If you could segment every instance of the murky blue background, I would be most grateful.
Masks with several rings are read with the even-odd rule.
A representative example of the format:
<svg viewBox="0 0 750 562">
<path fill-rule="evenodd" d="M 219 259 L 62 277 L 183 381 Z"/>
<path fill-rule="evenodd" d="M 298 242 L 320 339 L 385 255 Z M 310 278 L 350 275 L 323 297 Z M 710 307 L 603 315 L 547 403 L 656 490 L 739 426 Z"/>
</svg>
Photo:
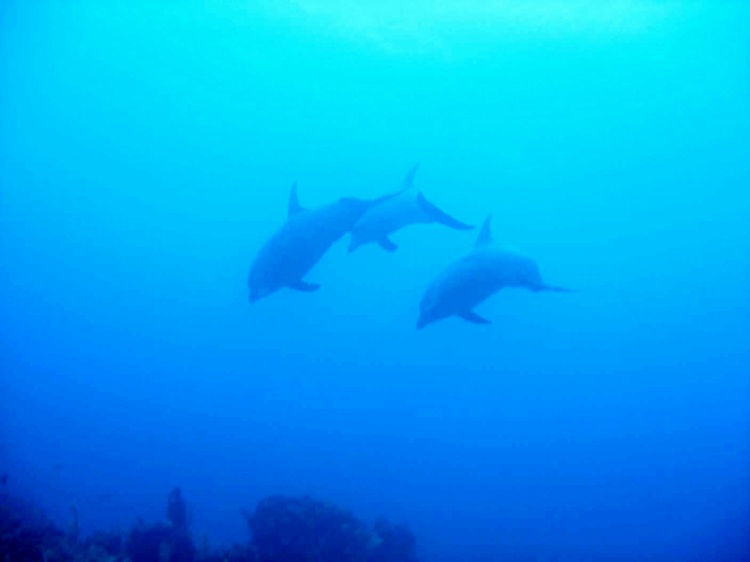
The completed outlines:
<svg viewBox="0 0 750 562">
<path fill-rule="evenodd" d="M 308 493 L 340 504 L 369 520 L 381 514 L 412 527 L 425 561 L 497 560 L 502 556 L 604 556 L 661 560 L 738 560 L 750 522 L 750 6 L 742 2 L 683 1 L 393 2 L 114 2 L 3 2 L 0 11 L 0 461 L 11 491 L 35 498 L 61 523 L 76 504 L 84 530 L 163 517 L 166 492 L 178 483 L 193 506 L 195 531 L 219 545 L 248 537 L 239 511 L 268 493 Z M 342 240 L 306 278 L 323 286 L 315 295 L 284 291 L 250 307 L 244 286 L 249 264 L 263 241 L 284 222 L 289 186 L 298 180 L 301 204 L 314 207 L 344 195 L 370 197 L 392 190 L 415 161 L 422 164 L 415 182 L 431 200 L 460 219 L 477 223 L 492 211 L 496 240 L 536 258 L 548 282 L 580 289 L 575 295 L 504 291 L 477 309 L 495 323 L 478 327 L 453 318 L 416 333 L 418 299 L 436 272 L 471 248 L 476 234 L 423 225 L 395 235 L 400 250 L 391 255 L 372 245 L 348 256 Z"/>
</svg>

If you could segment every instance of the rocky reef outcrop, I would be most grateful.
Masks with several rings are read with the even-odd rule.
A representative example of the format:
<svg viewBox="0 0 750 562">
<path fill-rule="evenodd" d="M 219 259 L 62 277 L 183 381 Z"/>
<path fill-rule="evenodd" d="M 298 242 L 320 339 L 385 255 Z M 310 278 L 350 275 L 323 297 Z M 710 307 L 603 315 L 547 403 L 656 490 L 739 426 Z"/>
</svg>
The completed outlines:
<svg viewBox="0 0 750 562">
<path fill-rule="evenodd" d="M 196 547 L 190 529 L 190 513 L 179 488 L 174 488 L 168 497 L 165 521 L 149 522 L 138 520 L 128 532 L 98 531 L 83 539 L 79 537 L 76 510 L 72 512 L 71 523 L 66 531 L 58 528 L 33 503 L 4 492 L 0 496 L 0 562 L 417 562 L 415 537 L 407 528 L 381 520 L 370 526 L 350 512 L 330 503 L 304 496 L 272 496 L 262 499 L 252 512 L 243 511 L 250 533 L 250 541 L 221 550 L 211 550 L 208 546 Z"/>
</svg>

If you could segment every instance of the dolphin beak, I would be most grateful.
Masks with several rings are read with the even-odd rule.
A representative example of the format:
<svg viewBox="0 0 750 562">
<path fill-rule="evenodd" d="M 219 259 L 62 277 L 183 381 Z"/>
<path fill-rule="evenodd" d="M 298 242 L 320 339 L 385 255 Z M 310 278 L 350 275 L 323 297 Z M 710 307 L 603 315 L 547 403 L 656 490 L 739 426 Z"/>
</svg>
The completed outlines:
<svg viewBox="0 0 750 562">
<path fill-rule="evenodd" d="M 416 325 L 416 329 L 419 330 L 423 329 L 425 326 L 429 324 L 429 322 L 425 317 L 420 315 Z"/>
</svg>

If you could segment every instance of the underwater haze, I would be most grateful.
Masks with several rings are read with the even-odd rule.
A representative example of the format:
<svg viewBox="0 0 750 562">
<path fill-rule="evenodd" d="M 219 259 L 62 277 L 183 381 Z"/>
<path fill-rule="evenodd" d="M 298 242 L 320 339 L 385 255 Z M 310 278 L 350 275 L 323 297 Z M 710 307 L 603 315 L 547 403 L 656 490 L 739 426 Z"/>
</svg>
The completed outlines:
<svg viewBox="0 0 750 562">
<path fill-rule="evenodd" d="M 0 461 L 8 491 L 33 499 L 63 526 L 75 504 L 83 532 L 163 518 L 165 494 L 179 484 L 191 506 L 194 532 L 219 545 L 249 540 L 240 510 L 271 494 L 307 495 L 332 501 L 370 522 L 382 515 L 413 530 L 423 562 L 526 560 L 749 560 L 750 524 L 750 3 L 727 0 L 581 0 L 397 2 L 289 1 L 9 1 L 0 6 Z M 264 243 L 286 222 L 290 187 L 297 182 L 300 205 L 313 209 L 345 197 L 374 198 L 396 190 L 416 162 L 415 188 L 452 216 L 477 226 L 491 213 L 494 242 L 535 259 L 546 281 L 575 293 L 502 290 L 475 309 L 490 325 L 449 318 L 417 330 L 421 296 L 443 268 L 471 251 L 479 233 L 431 224 L 409 226 L 391 236 L 399 250 L 388 253 L 373 243 L 348 254 L 346 235 L 304 277 L 322 287 L 314 292 L 282 290 L 249 304 L 247 272 Z"/>
</svg>

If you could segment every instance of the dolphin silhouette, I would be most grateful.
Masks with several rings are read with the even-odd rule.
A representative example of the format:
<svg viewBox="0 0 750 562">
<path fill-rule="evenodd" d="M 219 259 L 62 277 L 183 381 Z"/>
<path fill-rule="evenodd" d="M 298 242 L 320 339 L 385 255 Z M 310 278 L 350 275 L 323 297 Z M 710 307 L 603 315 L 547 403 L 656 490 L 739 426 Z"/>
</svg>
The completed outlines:
<svg viewBox="0 0 750 562">
<path fill-rule="evenodd" d="M 399 247 L 388 237 L 393 233 L 411 224 L 423 224 L 436 222 L 457 230 L 471 230 L 474 226 L 463 223 L 448 215 L 426 199 L 420 190 L 416 195 L 406 192 L 377 207 L 371 209 L 357 222 L 350 234 L 350 243 L 348 249 L 350 253 L 365 244 L 374 242 L 388 252 L 393 252 Z M 413 166 L 402 183 L 408 186 L 412 185 L 414 176 L 419 166 L 418 164 Z"/>
<path fill-rule="evenodd" d="M 299 204 L 296 182 L 292 187 L 288 202 L 288 216 L 284 225 L 271 236 L 259 250 L 251 266 L 247 282 L 249 294 L 249 302 L 255 302 L 285 287 L 302 292 L 313 292 L 319 289 L 321 285 L 307 282 L 303 278 L 322 257 L 333 244 L 347 233 L 367 211 L 401 194 L 409 185 L 404 186 L 397 191 L 375 199 L 368 200 L 344 197 L 333 203 L 316 209 L 305 209 Z"/>
<path fill-rule="evenodd" d="M 491 322 L 472 310 L 476 306 L 501 289 L 507 287 L 521 287 L 534 291 L 547 291 L 570 292 L 569 289 L 548 285 L 543 281 L 537 264 L 530 258 L 493 246 L 490 226 L 491 216 L 487 216 L 472 252 L 446 267 L 433 281 L 424 294 L 420 304 L 420 313 L 417 325 L 417 330 L 445 318 L 457 316 L 467 321 L 478 324 L 487 324 Z"/>
</svg>

